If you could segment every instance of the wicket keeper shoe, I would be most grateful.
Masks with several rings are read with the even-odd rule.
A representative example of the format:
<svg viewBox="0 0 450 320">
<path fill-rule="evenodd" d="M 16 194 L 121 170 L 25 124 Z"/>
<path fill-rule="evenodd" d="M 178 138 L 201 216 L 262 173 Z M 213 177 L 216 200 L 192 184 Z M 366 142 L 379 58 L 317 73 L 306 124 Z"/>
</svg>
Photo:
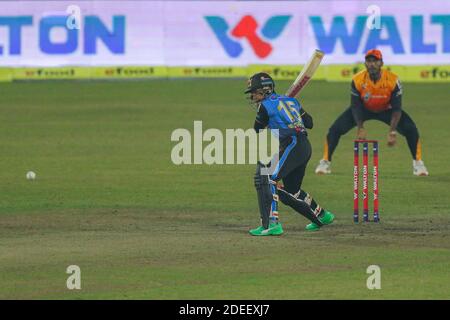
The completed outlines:
<svg viewBox="0 0 450 320">
<path fill-rule="evenodd" d="M 270 223 L 268 230 L 261 226 L 257 228 L 250 230 L 249 233 L 254 236 L 273 236 L 282 235 L 283 231 L 281 223 L 277 222 L 279 223 Z"/>
<path fill-rule="evenodd" d="M 326 174 L 330 174 L 331 172 L 331 161 L 325 160 L 326 159 L 321 159 L 318 166 L 316 167 L 315 172 L 317 174 L 321 175 Z"/>
<path fill-rule="evenodd" d="M 413 160 L 413 174 L 417 176 L 428 176 L 429 174 L 425 166 L 423 161 L 419 160 Z"/>
<path fill-rule="evenodd" d="M 326 210 L 322 218 L 319 218 L 319 219 L 323 225 L 327 225 L 331 224 L 334 220 L 335 217 L 331 212 L 327 211 Z M 305 227 L 306 230 L 311 231 L 316 231 L 320 229 L 320 226 L 313 222 L 312 222 Z"/>
</svg>

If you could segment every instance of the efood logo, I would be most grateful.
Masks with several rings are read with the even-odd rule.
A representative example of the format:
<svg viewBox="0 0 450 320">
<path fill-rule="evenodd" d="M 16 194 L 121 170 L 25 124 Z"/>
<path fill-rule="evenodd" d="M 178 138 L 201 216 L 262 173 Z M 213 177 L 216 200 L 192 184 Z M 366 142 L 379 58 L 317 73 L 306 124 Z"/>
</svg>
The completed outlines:
<svg viewBox="0 0 450 320">
<path fill-rule="evenodd" d="M 230 27 L 225 19 L 219 16 L 205 16 L 206 20 L 227 53 L 230 57 L 234 58 L 239 57 L 243 50 L 240 42 L 233 39 L 239 39 L 246 38 L 256 55 L 261 58 L 265 58 L 271 53 L 273 49 L 270 43 L 264 40 L 272 40 L 277 38 L 285 28 L 291 17 L 290 15 L 279 15 L 270 17 L 265 23 L 260 32 L 264 38 L 259 35 L 259 27 L 258 23 L 252 15 L 246 15 L 238 22 L 234 28 L 230 31 Z"/>
</svg>

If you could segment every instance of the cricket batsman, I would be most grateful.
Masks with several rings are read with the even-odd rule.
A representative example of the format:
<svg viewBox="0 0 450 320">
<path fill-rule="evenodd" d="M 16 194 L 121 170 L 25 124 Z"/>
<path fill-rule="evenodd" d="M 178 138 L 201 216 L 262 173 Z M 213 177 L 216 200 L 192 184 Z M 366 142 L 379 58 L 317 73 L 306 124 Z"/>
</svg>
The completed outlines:
<svg viewBox="0 0 450 320">
<path fill-rule="evenodd" d="M 250 78 L 245 93 L 249 95 L 250 102 L 256 106 L 257 114 L 254 124 L 254 129 L 258 132 L 267 127 L 278 137 L 280 149 L 278 155 L 272 159 L 271 163 L 267 166 L 258 161 L 254 181 L 256 189 L 261 220 L 261 226 L 249 231 L 252 236 L 264 236 L 281 235 L 283 231 L 278 214 L 278 200 L 292 208 L 312 222 L 305 227 L 310 231 L 319 230 L 321 226 L 333 223 L 334 215 L 321 207 L 317 203 L 308 193 L 301 189 L 302 182 L 307 164 L 311 156 L 312 149 L 307 136 L 306 128 L 311 129 L 313 125 L 312 117 L 306 112 L 295 98 L 279 95 L 274 90 L 275 84 L 272 78 L 266 73 L 257 73 Z M 283 181 L 284 187 L 276 183 Z"/>
<path fill-rule="evenodd" d="M 331 162 L 332 156 L 338 144 L 340 137 L 356 126 L 357 128 L 357 139 L 366 139 L 367 133 L 364 127 L 364 122 L 370 120 L 376 120 L 381 121 L 389 125 L 389 131 L 387 139 L 387 144 L 392 147 L 396 144 L 397 132 L 402 135 L 405 136 L 413 159 L 413 174 L 417 176 L 428 176 L 428 172 L 422 160 L 421 144 L 419 138 L 419 132 L 413 120 L 406 112 L 402 110 L 402 89 L 397 75 L 386 69 L 382 69 L 383 65 L 382 54 L 380 50 L 372 49 L 367 52 L 365 56 L 365 65 L 366 69 L 353 76 L 351 86 L 351 101 L 350 105 L 337 119 L 329 129 L 326 139 L 323 158 L 320 162 L 315 171 L 316 174 L 327 174 L 331 173 Z"/>
</svg>

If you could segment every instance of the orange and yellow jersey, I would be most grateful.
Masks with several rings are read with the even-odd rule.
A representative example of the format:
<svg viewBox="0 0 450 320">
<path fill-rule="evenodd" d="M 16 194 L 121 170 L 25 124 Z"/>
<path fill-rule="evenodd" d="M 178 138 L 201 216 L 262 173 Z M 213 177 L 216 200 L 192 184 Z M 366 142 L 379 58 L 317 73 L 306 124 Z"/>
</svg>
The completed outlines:
<svg viewBox="0 0 450 320">
<path fill-rule="evenodd" d="M 401 98 L 402 92 L 400 83 L 397 75 L 388 70 L 382 69 L 381 72 L 381 78 L 375 83 L 371 80 L 367 70 L 361 71 L 352 77 L 352 87 L 351 91 L 352 99 L 352 105 L 356 103 L 357 105 L 361 104 L 366 109 L 372 112 L 378 113 L 390 109 L 401 109 Z"/>
</svg>

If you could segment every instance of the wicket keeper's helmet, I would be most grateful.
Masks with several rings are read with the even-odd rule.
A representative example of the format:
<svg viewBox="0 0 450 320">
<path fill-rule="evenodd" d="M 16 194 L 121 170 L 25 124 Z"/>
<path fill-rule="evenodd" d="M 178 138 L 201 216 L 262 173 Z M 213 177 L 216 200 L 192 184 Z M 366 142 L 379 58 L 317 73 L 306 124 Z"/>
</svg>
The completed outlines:
<svg viewBox="0 0 450 320">
<path fill-rule="evenodd" d="M 245 94 L 252 92 L 258 89 L 263 89 L 264 93 L 267 94 L 272 94 L 274 91 L 275 84 L 272 78 L 266 73 L 258 73 L 254 75 L 248 80 L 247 89 L 245 90 Z"/>
</svg>

